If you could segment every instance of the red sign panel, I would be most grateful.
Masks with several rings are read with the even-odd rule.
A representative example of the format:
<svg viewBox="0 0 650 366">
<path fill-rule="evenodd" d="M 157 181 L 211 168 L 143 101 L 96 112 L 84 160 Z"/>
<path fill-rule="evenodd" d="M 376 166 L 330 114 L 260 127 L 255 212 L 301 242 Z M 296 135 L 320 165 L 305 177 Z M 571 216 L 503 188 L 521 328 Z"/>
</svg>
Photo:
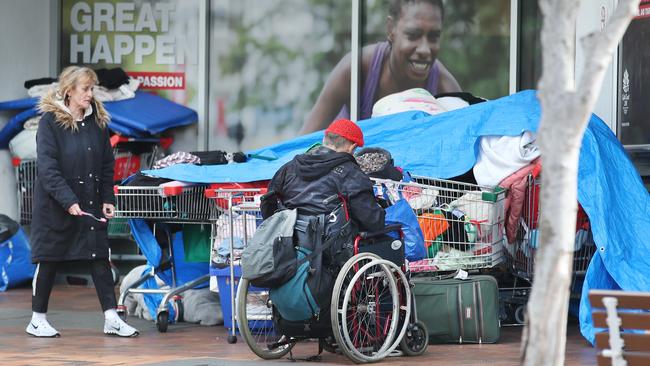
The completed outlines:
<svg viewBox="0 0 650 366">
<path fill-rule="evenodd" d="M 185 74 L 182 72 L 126 72 L 129 76 L 140 81 L 139 89 L 156 89 L 158 90 L 163 89 L 180 90 L 185 89 Z"/>
<path fill-rule="evenodd" d="M 642 1 L 639 7 L 639 12 L 637 16 L 634 19 L 650 18 L 650 1 Z"/>
</svg>

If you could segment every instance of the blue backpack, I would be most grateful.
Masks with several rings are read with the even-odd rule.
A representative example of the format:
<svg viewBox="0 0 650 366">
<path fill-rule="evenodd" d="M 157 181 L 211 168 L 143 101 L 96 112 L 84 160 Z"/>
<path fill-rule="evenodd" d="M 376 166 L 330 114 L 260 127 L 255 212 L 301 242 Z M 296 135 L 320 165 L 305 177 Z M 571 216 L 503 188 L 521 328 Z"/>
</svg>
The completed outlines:
<svg viewBox="0 0 650 366">
<path fill-rule="evenodd" d="M 291 322 L 306 321 L 319 317 L 321 310 L 328 311 L 336 275 L 342 266 L 352 255 L 352 244 L 357 232 L 356 225 L 351 221 L 343 222 L 345 215 L 339 209 L 335 215 L 342 220 L 329 226 L 328 215 L 312 216 L 308 225 L 302 230 L 296 224 L 296 231 L 295 256 L 296 272 L 288 281 L 278 287 L 271 288 L 269 295 L 275 308 L 283 319 Z"/>
</svg>

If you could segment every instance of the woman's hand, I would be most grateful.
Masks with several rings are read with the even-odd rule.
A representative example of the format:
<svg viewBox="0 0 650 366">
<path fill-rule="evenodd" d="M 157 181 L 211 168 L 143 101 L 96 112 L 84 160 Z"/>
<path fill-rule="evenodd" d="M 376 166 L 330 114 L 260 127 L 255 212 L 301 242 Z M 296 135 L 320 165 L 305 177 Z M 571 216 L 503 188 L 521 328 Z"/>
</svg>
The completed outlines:
<svg viewBox="0 0 650 366">
<path fill-rule="evenodd" d="M 104 215 L 107 219 L 110 219 L 114 217 L 114 213 L 115 209 L 114 205 L 109 203 L 104 203 L 103 206 L 102 211 Z"/>
<path fill-rule="evenodd" d="M 74 204 L 68 208 L 68 213 L 72 215 L 78 216 L 82 214 L 82 211 L 78 203 L 76 203 Z"/>
</svg>

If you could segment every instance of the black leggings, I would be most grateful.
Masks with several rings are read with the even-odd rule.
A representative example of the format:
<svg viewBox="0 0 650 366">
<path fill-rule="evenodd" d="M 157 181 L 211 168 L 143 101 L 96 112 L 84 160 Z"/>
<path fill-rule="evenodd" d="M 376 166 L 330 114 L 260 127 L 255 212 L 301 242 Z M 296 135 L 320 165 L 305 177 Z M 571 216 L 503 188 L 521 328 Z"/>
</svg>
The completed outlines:
<svg viewBox="0 0 650 366">
<path fill-rule="evenodd" d="M 32 284 L 32 311 L 40 313 L 47 313 L 49 298 L 53 287 L 57 271 L 61 264 L 66 262 L 39 262 L 37 268 Z M 117 303 L 114 288 L 113 277 L 108 259 L 99 259 L 90 261 L 91 268 L 91 274 L 101 306 L 103 311 L 116 308 Z"/>
</svg>

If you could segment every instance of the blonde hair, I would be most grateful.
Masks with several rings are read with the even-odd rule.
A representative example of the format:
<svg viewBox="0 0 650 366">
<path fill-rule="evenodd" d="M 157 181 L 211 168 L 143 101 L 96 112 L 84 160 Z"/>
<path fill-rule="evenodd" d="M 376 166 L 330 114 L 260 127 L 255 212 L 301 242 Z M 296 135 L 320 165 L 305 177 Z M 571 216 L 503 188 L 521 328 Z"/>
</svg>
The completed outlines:
<svg viewBox="0 0 650 366">
<path fill-rule="evenodd" d="M 69 92 L 82 82 L 89 81 L 95 85 L 98 84 L 98 78 L 95 72 L 91 69 L 87 67 L 73 66 L 67 66 L 61 73 L 58 78 L 58 96 L 65 101 L 69 98 Z"/>
<path fill-rule="evenodd" d="M 63 101 L 66 106 L 70 91 L 80 84 L 85 82 L 89 82 L 95 85 L 98 85 L 98 77 L 94 70 L 87 67 L 79 66 L 67 66 L 60 74 L 58 78 L 58 86 L 55 90 L 54 88 L 42 98 L 39 105 L 39 109 L 43 112 L 52 111 L 52 102 L 56 100 Z M 97 124 L 102 128 L 106 127 L 110 118 L 101 101 L 96 100 L 94 96 L 91 102 L 93 106 L 96 117 Z M 70 128 L 74 131 L 79 130 L 75 122 L 62 117 L 62 115 L 57 113 L 56 115 L 58 123 L 65 128 Z"/>
</svg>

